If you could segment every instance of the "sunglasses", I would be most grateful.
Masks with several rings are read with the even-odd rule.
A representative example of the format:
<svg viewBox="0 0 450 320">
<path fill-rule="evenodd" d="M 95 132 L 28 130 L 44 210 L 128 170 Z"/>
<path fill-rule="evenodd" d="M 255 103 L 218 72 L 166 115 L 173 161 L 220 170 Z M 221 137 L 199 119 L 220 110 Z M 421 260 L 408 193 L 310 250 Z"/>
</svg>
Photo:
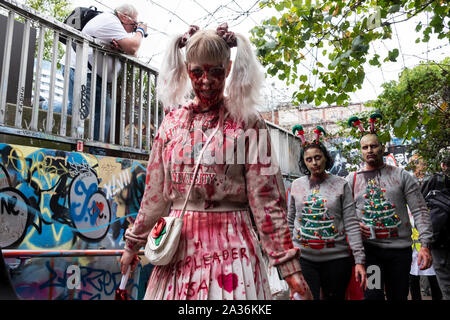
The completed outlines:
<svg viewBox="0 0 450 320">
<path fill-rule="evenodd" d="M 206 73 L 208 77 L 219 77 L 224 75 L 225 73 L 225 69 L 221 67 L 216 67 L 208 68 L 205 70 L 201 69 L 203 68 L 198 68 L 189 69 L 189 72 L 196 78 L 202 78 Z"/>
</svg>

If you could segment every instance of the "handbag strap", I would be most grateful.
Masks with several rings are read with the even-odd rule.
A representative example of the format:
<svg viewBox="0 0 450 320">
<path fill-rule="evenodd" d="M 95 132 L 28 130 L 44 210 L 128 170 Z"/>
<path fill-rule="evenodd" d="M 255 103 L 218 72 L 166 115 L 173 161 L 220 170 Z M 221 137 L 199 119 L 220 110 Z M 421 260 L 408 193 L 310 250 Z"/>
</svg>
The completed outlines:
<svg viewBox="0 0 450 320">
<path fill-rule="evenodd" d="M 219 129 L 222 122 L 220 118 L 216 127 L 210 136 L 209 136 L 199 154 L 196 165 L 194 171 L 191 183 L 185 200 L 182 208 L 182 212 L 180 216 L 180 219 L 184 217 L 186 207 L 197 175 L 200 164 L 203 154 L 206 149 L 206 148 L 212 139 Z M 223 120 L 227 117 L 228 113 L 228 111 L 224 116 L 222 120 Z"/>
</svg>

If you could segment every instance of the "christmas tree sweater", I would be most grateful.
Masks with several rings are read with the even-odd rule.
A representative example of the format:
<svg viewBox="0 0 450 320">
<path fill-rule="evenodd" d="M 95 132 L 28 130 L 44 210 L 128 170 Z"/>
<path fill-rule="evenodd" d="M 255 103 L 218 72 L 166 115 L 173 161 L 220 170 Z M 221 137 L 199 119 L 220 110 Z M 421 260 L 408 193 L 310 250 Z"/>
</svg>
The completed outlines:
<svg viewBox="0 0 450 320">
<path fill-rule="evenodd" d="M 408 206 L 412 214 L 419 233 L 419 242 L 426 245 L 430 244 L 432 237 L 432 231 L 431 222 L 426 204 L 420 191 L 419 186 L 413 176 L 403 169 L 387 165 L 376 170 L 368 171 L 359 171 L 348 175 L 347 179 L 354 192 L 358 218 L 363 223 L 371 229 L 372 238 L 364 240 L 374 245 L 385 248 L 405 248 L 412 245 L 411 234 L 412 234 L 407 207 Z"/>
<path fill-rule="evenodd" d="M 365 256 L 357 218 L 351 190 L 346 180 L 338 176 L 328 175 L 328 177 L 317 186 L 311 186 L 308 175 L 293 181 L 287 219 L 295 246 L 301 248 L 301 256 L 306 259 L 317 262 L 322 262 L 347 257 L 352 253 L 357 264 L 364 264 Z"/>
</svg>

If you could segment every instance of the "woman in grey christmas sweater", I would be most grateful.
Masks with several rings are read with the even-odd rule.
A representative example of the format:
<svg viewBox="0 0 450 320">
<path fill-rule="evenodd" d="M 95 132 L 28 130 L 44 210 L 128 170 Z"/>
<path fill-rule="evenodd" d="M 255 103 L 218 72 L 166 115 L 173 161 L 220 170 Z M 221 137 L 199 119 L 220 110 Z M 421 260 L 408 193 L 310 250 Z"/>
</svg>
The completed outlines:
<svg viewBox="0 0 450 320">
<path fill-rule="evenodd" d="M 301 249 L 300 262 L 304 277 L 310 288 L 315 300 L 323 299 L 328 300 L 344 300 L 347 287 L 351 277 L 353 264 L 352 253 L 354 258 L 356 280 L 362 286 L 366 286 L 365 256 L 351 189 L 345 179 L 325 172 L 332 167 L 332 160 L 325 146 L 318 139 L 311 143 L 303 143 L 300 156 L 300 169 L 306 175 L 295 180 L 292 185 L 288 214 L 288 223 L 295 246 Z"/>
</svg>

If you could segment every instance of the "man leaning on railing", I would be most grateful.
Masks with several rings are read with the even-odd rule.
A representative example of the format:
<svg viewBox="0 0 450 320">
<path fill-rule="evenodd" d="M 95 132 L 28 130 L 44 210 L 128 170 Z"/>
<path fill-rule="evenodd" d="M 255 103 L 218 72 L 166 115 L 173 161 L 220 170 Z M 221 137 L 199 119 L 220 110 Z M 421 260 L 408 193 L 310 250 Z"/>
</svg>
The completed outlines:
<svg viewBox="0 0 450 320">
<path fill-rule="evenodd" d="M 123 4 L 115 9 L 114 12 L 105 12 L 98 15 L 91 19 L 83 28 L 81 32 L 99 40 L 113 49 L 131 55 L 135 56 L 142 43 L 142 39 L 147 36 L 147 25 L 137 22 L 138 13 L 135 7 L 129 4 Z M 97 70 L 94 132 L 94 139 L 99 141 L 100 122 L 102 77 L 102 55 L 98 55 Z M 73 53 L 70 72 L 69 99 L 68 112 L 71 113 L 73 94 L 75 56 Z M 106 96 L 106 109 L 105 134 L 107 134 L 110 128 L 111 100 L 111 93 L 108 89 Z M 114 61 L 111 57 L 107 57 L 108 70 L 112 70 L 113 62 Z M 90 69 L 93 62 L 93 54 L 91 50 L 88 59 Z M 87 87 L 90 88 L 90 75 L 91 71 L 89 69 L 87 80 Z M 108 76 L 106 80 L 112 82 L 112 73 L 108 71 Z M 116 66 L 119 73 L 121 66 L 119 62 Z"/>
</svg>

